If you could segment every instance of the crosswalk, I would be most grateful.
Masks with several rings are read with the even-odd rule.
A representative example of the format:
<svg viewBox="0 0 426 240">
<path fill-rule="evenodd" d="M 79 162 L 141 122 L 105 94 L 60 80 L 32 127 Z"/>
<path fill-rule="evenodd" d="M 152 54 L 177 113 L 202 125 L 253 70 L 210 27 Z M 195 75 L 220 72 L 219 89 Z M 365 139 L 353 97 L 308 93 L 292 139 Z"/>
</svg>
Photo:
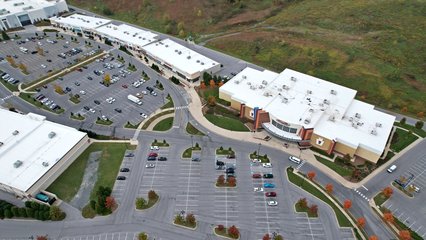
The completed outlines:
<svg viewBox="0 0 426 240">
<path fill-rule="evenodd" d="M 178 106 L 173 109 L 178 110 L 183 109 L 187 109 L 190 107 L 188 106 Z"/>
<path fill-rule="evenodd" d="M 296 168 L 298 171 L 306 162 L 306 161 L 302 161 Z"/>
<path fill-rule="evenodd" d="M 358 189 L 354 188 L 353 190 L 359 195 L 367 201 L 370 201 L 370 199 L 360 191 Z"/>
<path fill-rule="evenodd" d="M 15 96 L 13 95 L 9 95 L 3 98 L 0 98 L 0 100 L 4 101 L 13 97 Z"/>
</svg>

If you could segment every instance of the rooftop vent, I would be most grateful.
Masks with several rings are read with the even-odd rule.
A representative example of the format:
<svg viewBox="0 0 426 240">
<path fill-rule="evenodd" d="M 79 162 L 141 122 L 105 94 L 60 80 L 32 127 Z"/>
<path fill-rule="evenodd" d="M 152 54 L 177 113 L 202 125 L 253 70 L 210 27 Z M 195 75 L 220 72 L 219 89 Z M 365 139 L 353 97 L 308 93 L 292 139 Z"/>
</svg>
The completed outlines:
<svg viewBox="0 0 426 240">
<path fill-rule="evenodd" d="M 289 90 L 289 86 L 285 85 L 284 86 L 283 84 L 282 89 L 287 90 Z"/>
<path fill-rule="evenodd" d="M 353 126 L 356 130 L 358 127 L 358 125 L 357 124 L 353 122 L 352 124 L 352 128 Z"/>
<path fill-rule="evenodd" d="M 251 85 L 251 82 L 247 82 L 247 85 Z"/>
<path fill-rule="evenodd" d="M 337 95 L 337 91 L 332 89 L 331 91 L 330 89 L 330 94 L 335 95 Z"/>
<path fill-rule="evenodd" d="M 314 112 L 314 109 L 310 108 L 312 109 L 309 109 L 309 112 L 312 113 Z"/>
<path fill-rule="evenodd" d="M 331 115 L 328 119 L 333 122 L 335 122 L 335 116 L 333 115 Z"/>
<path fill-rule="evenodd" d="M 260 89 L 266 88 L 263 86 L 265 85 L 260 85 L 259 88 Z"/>
<path fill-rule="evenodd" d="M 282 101 L 282 103 L 288 103 L 288 98 L 283 98 Z"/>
<path fill-rule="evenodd" d="M 265 80 L 263 80 L 262 83 L 263 85 L 267 85 L 269 83 Z"/>
<path fill-rule="evenodd" d="M 238 80 L 233 81 L 236 83 L 234 84 L 239 84 L 241 82 Z"/>
<path fill-rule="evenodd" d="M 311 90 L 307 90 L 307 94 L 312 94 L 312 91 Z"/>
<path fill-rule="evenodd" d="M 201 60 L 196 60 L 197 63 L 201 62 L 199 61 Z"/>
<path fill-rule="evenodd" d="M 0 142 L 0 147 L 5 143 L 1 142 Z"/>
<path fill-rule="evenodd" d="M 331 102 L 327 99 L 325 99 L 324 98 L 323 103 L 329 105 L 330 103 Z"/>
<path fill-rule="evenodd" d="M 165 47 L 168 48 L 170 46 L 166 44 Z"/>
<path fill-rule="evenodd" d="M 264 94 L 263 95 L 267 97 L 272 96 L 269 92 L 264 92 Z"/>
<path fill-rule="evenodd" d="M 282 89 L 280 88 L 277 89 L 278 92 L 282 92 Z"/>
<path fill-rule="evenodd" d="M 251 90 L 255 90 L 257 88 L 255 86 L 251 85 L 250 88 Z"/>
<path fill-rule="evenodd" d="M 13 134 L 15 136 L 19 134 L 19 132 L 20 131 L 17 130 L 13 131 L 12 135 Z"/>
<path fill-rule="evenodd" d="M 180 51 L 177 53 L 180 55 L 183 53 Z"/>
<path fill-rule="evenodd" d="M 243 75 L 242 77 L 243 79 L 247 79 L 247 76 Z"/>
<path fill-rule="evenodd" d="M 199 63 L 202 65 L 204 65 L 204 62 Z"/>
<path fill-rule="evenodd" d="M 47 167 L 49 166 L 49 163 L 47 162 L 42 162 L 42 166 Z"/>
<path fill-rule="evenodd" d="M 370 131 L 370 134 L 375 135 L 377 135 L 377 131 L 374 129 Z"/>
<path fill-rule="evenodd" d="M 191 59 L 191 56 L 187 56 L 187 59 Z"/>
<path fill-rule="evenodd" d="M 18 160 L 16 161 L 15 161 L 13 165 L 14 165 L 15 168 L 19 168 L 23 163 L 22 161 Z"/>
<path fill-rule="evenodd" d="M 56 133 L 52 131 L 52 132 L 49 133 L 48 136 L 50 139 L 54 138 L 56 135 Z"/>
<path fill-rule="evenodd" d="M 356 113 L 355 116 L 356 118 L 360 119 L 361 118 L 361 114 L 360 113 Z"/>
<path fill-rule="evenodd" d="M 293 77 L 291 77 L 290 80 L 296 82 L 297 80 L 297 78 Z"/>
<path fill-rule="evenodd" d="M 305 125 L 306 124 L 308 124 L 312 121 L 311 120 L 307 118 L 307 119 L 304 120 Z"/>
<path fill-rule="evenodd" d="M 378 122 L 374 125 L 377 127 L 382 127 L 382 124 Z M 0 144 L 0 146 L 1 146 L 1 145 Z"/>
</svg>

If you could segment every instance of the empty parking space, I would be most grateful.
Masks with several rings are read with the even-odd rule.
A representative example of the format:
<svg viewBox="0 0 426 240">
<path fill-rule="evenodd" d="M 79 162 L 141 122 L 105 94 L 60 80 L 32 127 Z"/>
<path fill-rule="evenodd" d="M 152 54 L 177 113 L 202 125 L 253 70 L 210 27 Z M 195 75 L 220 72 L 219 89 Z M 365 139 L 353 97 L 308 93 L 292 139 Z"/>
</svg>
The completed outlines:
<svg viewBox="0 0 426 240">
<path fill-rule="evenodd" d="M 63 237 L 59 239 L 63 240 L 136 240 L 138 235 L 138 233 L 134 232 L 120 232 L 116 233 L 106 233 L 94 235 L 86 235 L 67 237 Z"/>
<path fill-rule="evenodd" d="M 174 210 L 175 214 L 180 213 L 184 210 L 184 213 L 191 213 L 195 215 L 199 213 L 200 182 L 201 176 L 201 162 L 196 162 L 189 160 L 182 160 L 181 158 L 180 162 L 178 179 L 178 186 L 176 190 L 176 195 L 175 208 Z"/>
<path fill-rule="evenodd" d="M 319 218 L 308 218 L 306 214 L 297 214 L 296 220 L 297 222 L 297 226 L 299 235 L 302 236 L 302 239 L 322 239 L 326 240 L 327 238 L 326 233 L 325 235 L 324 227 Z"/>
</svg>

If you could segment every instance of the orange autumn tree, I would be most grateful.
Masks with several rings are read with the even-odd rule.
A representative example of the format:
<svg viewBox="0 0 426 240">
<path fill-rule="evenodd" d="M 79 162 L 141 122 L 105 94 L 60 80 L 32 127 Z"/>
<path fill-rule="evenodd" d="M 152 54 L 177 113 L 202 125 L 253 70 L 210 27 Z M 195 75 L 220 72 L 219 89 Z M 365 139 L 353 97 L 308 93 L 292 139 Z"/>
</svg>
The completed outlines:
<svg viewBox="0 0 426 240">
<path fill-rule="evenodd" d="M 200 88 L 203 89 L 207 88 L 206 87 L 205 83 L 202 81 L 200 84 Z"/>
<path fill-rule="evenodd" d="M 389 186 L 387 187 L 385 187 L 382 191 L 383 194 L 388 198 L 390 198 L 391 197 L 393 193 L 393 189 Z"/>
<path fill-rule="evenodd" d="M 383 214 L 383 216 L 384 220 L 390 223 L 393 223 L 394 221 L 394 217 L 392 213 L 391 212 L 387 212 Z"/>
<path fill-rule="evenodd" d="M 217 85 L 216 84 L 214 80 L 212 78 L 209 83 L 210 87 L 213 88 Z"/>
<path fill-rule="evenodd" d="M 361 217 L 357 219 L 357 224 L 360 228 L 364 228 L 366 223 L 366 222 L 365 218 Z"/>
<path fill-rule="evenodd" d="M 334 188 L 332 184 L 330 183 L 328 184 L 327 184 L 325 188 L 327 193 L 330 194 L 333 192 L 333 188 Z"/>
<path fill-rule="evenodd" d="M 401 240 L 411 240 L 411 235 L 409 231 L 407 230 L 402 230 L 399 232 L 399 236 Z"/>
<path fill-rule="evenodd" d="M 307 176 L 309 180 L 313 181 L 314 177 L 315 179 L 316 173 L 312 171 L 311 171 L 307 173 Z"/>
<path fill-rule="evenodd" d="M 347 210 L 351 208 L 352 204 L 351 200 L 347 199 L 344 201 L 344 202 L 343 206 L 345 210 Z"/>
<path fill-rule="evenodd" d="M 374 235 L 373 235 L 369 237 L 368 240 L 378 240 L 378 237 Z"/>
<path fill-rule="evenodd" d="M 221 81 L 218 83 L 218 87 L 220 87 L 224 84 L 223 81 Z"/>
</svg>

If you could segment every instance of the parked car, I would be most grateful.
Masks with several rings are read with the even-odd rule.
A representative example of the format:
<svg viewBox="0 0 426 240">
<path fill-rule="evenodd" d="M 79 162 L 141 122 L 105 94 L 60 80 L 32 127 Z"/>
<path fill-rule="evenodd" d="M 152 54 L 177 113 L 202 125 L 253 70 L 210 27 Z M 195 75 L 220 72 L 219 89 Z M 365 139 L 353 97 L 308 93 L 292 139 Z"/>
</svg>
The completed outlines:
<svg viewBox="0 0 426 240">
<path fill-rule="evenodd" d="M 235 157 L 235 155 L 233 154 L 227 155 L 227 158 L 230 159 L 234 159 Z"/>
<path fill-rule="evenodd" d="M 273 174 L 271 173 L 265 173 L 264 175 L 263 173 L 263 178 L 273 178 Z"/>
<path fill-rule="evenodd" d="M 217 170 L 225 170 L 225 166 L 221 165 L 218 165 L 214 168 Z"/>
<path fill-rule="evenodd" d="M 126 157 L 134 157 L 134 154 L 133 153 L 129 153 L 124 156 Z"/>
<path fill-rule="evenodd" d="M 259 173 L 254 173 L 253 175 L 252 173 L 252 178 L 260 178 L 263 176 Z"/>
<path fill-rule="evenodd" d="M 158 153 L 154 152 L 150 152 L 149 155 L 149 156 L 158 157 Z"/>
<path fill-rule="evenodd" d="M 397 166 L 395 165 L 393 165 L 387 169 L 387 172 L 391 173 L 394 172 L 397 168 Z"/>
<path fill-rule="evenodd" d="M 298 158 L 294 156 L 289 156 L 289 160 L 297 164 L 300 164 L 301 162 L 302 161 Z"/>
<path fill-rule="evenodd" d="M 264 183 L 264 188 L 275 188 L 275 185 L 272 183 Z"/>
<path fill-rule="evenodd" d="M 151 161 L 155 161 L 158 159 L 154 156 L 150 156 L 146 158 L 148 159 L 146 160 Z"/>
<path fill-rule="evenodd" d="M 121 167 L 120 172 L 128 172 L 131 170 L 128 168 L 122 168 Z"/>
<path fill-rule="evenodd" d="M 276 197 L 277 196 L 276 192 L 266 192 L 265 195 L 267 197 Z"/>
<path fill-rule="evenodd" d="M 229 169 L 226 169 L 225 173 L 230 174 L 236 173 L 234 172 L 236 171 L 232 168 L 227 168 Z"/>
<path fill-rule="evenodd" d="M 141 117 L 143 117 L 145 120 L 148 116 L 144 113 L 140 113 Z"/>
<path fill-rule="evenodd" d="M 192 161 L 196 162 L 200 162 L 201 160 L 201 159 L 197 157 L 193 157 L 192 160 Z"/>
<path fill-rule="evenodd" d="M 146 168 L 154 168 L 155 166 L 155 164 L 146 164 Z"/>
<path fill-rule="evenodd" d="M 94 103 L 98 105 L 100 104 L 100 101 L 96 100 L 94 100 Z"/>
<path fill-rule="evenodd" d="M 269 206 L 277 206 L 278 204 L 278 202 L 276 201 L 268 201 L 267 204 Z"/>
<path fill-rule="evenodd" d="M 159 150 L 159 147 L 157 146 L 150 146 L 150 150 Z"/>
<path fill-rule="evenodd" d="M 165 157 L 160 157 L 159 156 L 158 161 L 167 161 L 167 158 Z"/>
<path fill-rule="evenodd" d="M 217 166 L 223 166 L 226 164 L 222 161 L 217 160 L 216 163 Z"/>
<path fill-rule="evenodd" d="M 118 175 L 117 180 L 126 180 L 126 177 L 124 176 L 119 176 Z"/>
<path fill-rule="evenodd" d="M 254 187 L 254 192 L 262 192 L 265 190 L 261 187 Z"/>
<path fill-rule="evenodd" d="M 265 168 L 272 168 L 272 164 L 270 163 L 264 163 L 261 165 Z"/>
<path fill-rule="evenodd" d="M 118 108 L 116 108 L 113 110 L 119 113 L 122 113 L 122 110 Z"/>
</svg>

